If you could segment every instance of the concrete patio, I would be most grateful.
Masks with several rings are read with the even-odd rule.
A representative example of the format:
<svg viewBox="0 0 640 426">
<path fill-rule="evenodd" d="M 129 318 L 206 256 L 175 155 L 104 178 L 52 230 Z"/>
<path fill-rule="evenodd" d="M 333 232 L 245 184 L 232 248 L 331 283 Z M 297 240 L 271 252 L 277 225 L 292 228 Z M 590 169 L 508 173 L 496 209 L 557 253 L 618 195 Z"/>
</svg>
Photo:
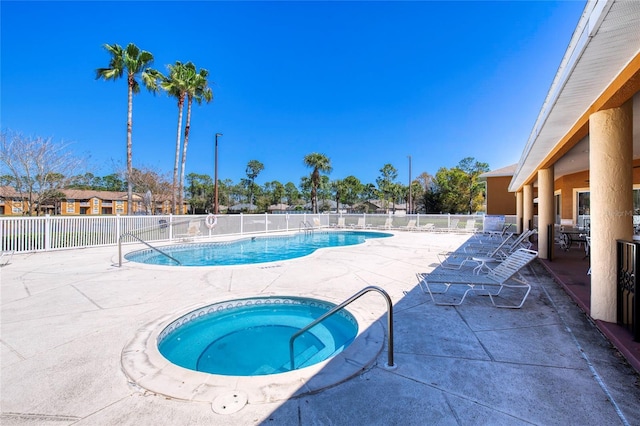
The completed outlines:
<svg viewBox="0 0 640 426">
<path fill-rule="evenodd" d="M 227 267 L 163 267 L 127 263 L 118 269 L 116 247 L 14 255 L 10 264 L 1 268 L 1 424 L 6 425 L 142 425 L 150 424 L 231 425 L 269 424 L 274 425 L 413 425 L 436 424 L 640 425 L 640 377 L 536 260 L 524 273 L 534 289 L 521 310 L 495 309 L 484 296 L 472 295 L 459 307 L 437 306 L 418 288 L 416 274 L 437 268 L 437 252 L 458 248 L 469 235 L 398 232 L 392 238 L 370 240 L 361 245 L 322 250 L 304 258 L 270 264 Z M 148 325 L 192 307 L 249 295 L 302 295 L 334 301 L 342 301 L 369 284 L 387 290 L 394 303 L 395 370 L 384 367 L 388 356 L 382 340 L 370 364 L 358 366 L 351 377 L 334 377 L 338 382 L 325 388 L 306 388 L 307 383 L 291 381 L 278 392 L 262 378 L 236 381 L 236 391 L 248 397 L 248 403 L 233 401 L 238 406 L 222 415 L 217 398 L 205 401 L 203 388 L 179 398 L 141 386 L 122 365 L 123 349 Z M 384 299 L 372 293 L 353 303 L 354 308 L 379 318 L 374 327 L 386 327 Z M 338 361 L 329 361 L 317 375 L 332 375 Z M 212 386 L 229 379 L 212 376 L 205 381 Z M 165 389 L 182 387 L 182 383 L 164 383 Z"/>
</svg>

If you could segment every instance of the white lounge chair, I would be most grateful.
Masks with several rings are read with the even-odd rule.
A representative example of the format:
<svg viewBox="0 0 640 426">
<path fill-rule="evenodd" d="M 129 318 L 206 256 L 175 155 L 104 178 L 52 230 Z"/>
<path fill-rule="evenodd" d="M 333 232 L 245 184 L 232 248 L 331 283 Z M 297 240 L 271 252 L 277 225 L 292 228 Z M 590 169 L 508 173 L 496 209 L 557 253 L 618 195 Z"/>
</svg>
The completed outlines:
<svg viewBox="0 0 640 426">
<path fill-rule="evenodd" d="M 433 223 L 426 223 L 425 225 L 421 225 L 417 227 L 417 230 L 422 231 L 426 231 L 431 232 L 435 231 L 435 224 Z"/>
<path fill-rule="evenodd" d="M 333 227 L 338 228 L 344 228 L 345 226 L 345 218 L 343 217 L 339 217 L 336 224 L 333 225 Z"/>
<path fill-rule="evenodd" d="M 439 305 L 457 306 L 463 303 L 468 293 L 472 292 L 481 292 L 489 297 L 493 305 L 500 308 L 521 308 L 530 292 L 531 287 L 519 273 L 522 269 L 537 257 L 538 252 L 520 248 L 492 270 L 486 275 L 479 275 L 449 272 L 418 274 L 419 284 L 422 291 L 429 294 L 433 302 Z M 517 304 L 497 304 L 495 298 L 506 288 L 524 290 L 524 294 Z M 437 302 L 433 294 L 445 294 L 452 288 L 458 286 L 467 286 L 459 301 Z M 434 291 L 433 287 L 442 288 L 442 291 Z"/>
<path fill-rule="evenodd" d="M 480 246 L 477 251 L 466 251 L 464 247 L 462 252 L 442 252 L 437 255 L 442 268 L 459 270 L 466 266 L 474 266 L 473 272 L 477 274 L 487 267 L 487 263 L 503 261 L 502 260 L 508 256 L 502 251 L 503 246 L 507 244 L 508 239 L 504 239 L 502 243 L 496 246 Z"/>
<path fill-rule="evenodd" d="M 380 229 L 385 229 L 389 230 L 390 229 L 393 227 L 393 218 L 387 218 L 385 221 L 384 225 L 380 226 L 377 227 Z"/>
<path fill-rule="evenodd" d="M 358 218 L 357 224 L 352 224 L 351 227 L 355 229 L 364 229 L 368 227 L 370 227 L 370 225 L 366 225 L 364 216 L 363 218 Z"/>
<path fill-rule="evenodd" d="M 458 218 L 454 218 L 453 220 L 452 218 L 448 227 L 448 228 L 445 229 L 450 232 L 457 232 L 461 230 L 458 228 L 459 220 Z"/>
<path fill-rule="evenodd" d="M 474 219 L 468 219 L 465 226 L 464 231 L 466 232 L 475 233 L 476 231 L 476 220 Z"/>
<path fill-rule="evenodd" d="M 410 231 L 415 230 L 417 229 L 416 224 L 416 220 L 412 219 L 408 221 L 407 225 L 398 227 L 399 230 L 403 230 Z"/>
<path fill-rule="evenodd" d="M 2 251 L 0 254 L 0 267 L 5 266 L 9 263 L 14 253 L 14 251 Z"/>
</svg>

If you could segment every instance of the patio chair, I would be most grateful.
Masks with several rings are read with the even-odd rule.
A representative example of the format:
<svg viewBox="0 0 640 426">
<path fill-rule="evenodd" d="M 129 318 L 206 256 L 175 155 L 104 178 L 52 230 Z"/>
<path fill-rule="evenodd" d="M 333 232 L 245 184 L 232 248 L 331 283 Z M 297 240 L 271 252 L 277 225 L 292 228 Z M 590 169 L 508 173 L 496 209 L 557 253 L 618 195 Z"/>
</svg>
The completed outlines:
<svg viewBox="0 0 640 426">
<path fill-rule="evenodd" d="M 416 224 L 416 220 L 413 219 L 408 221 L 407 225 L 398 227 L 399 230 L 404 230 L 408 231 L 415 230 L 417 229 Z"/>
<path fill-rule="evenodd" d="M 180 234 L 176 236 L 178 237 L 187 240 L 194 237 L 199 236 L 201 235 L 200 226 L 200 220 L 192 220 L 188 222 L 187 232 L 184 234 Z"/>
<path fill-rule="evenodd" d="M 14 253 L 14 251 L 3 251 L 1 252 L 0 253 L 0 267 L 2 267 L 8 265 Z"/>
<path fill-rule="evenodd" d="M 391 229 L 393 226 L 393 218 L 387 218 L 385 221 L 384 225 L 380 226 L 377 227 L 380 229 Z"/>
<path fill-rule="evenodd" d="M 504 240 L 499 244 L 493 242 L 479 243 L 470 243 L 463 246 L 463 250 L 468 253 L 474 253 L 491 250 L 497 246 L 500 245 L 503 254 L 507 255 L 514 252 L 516 250 L 522 248 L 530 249 L 533 243 L 528 239 L 538 231 L 535 229 L 530 229 L 522 233 L 514 240 L 509 244 L 505 246 L 504 243 L 510 240 L 513 234 L 509 234 L 509 237 Z"/>
<path fill-rule="evenodd" d="M 358 218 L 357 224 L 352 224 L 351 227 L 355 229 L 364 229 L 370 227 L 370 225 L 366 225 L 364 216 L 363 218 Z"/>
<path fill-rule="evenodd" d="M 339 217 L 336 224 L 333 224 L 333 227 L 338 228 L 344 228 L 345 226 L 345 218 L 343 217 Z"/>
<path fill-rule="evenodd" d="M 464 230 L 465 232 L 476 233 L 476 220 L 474 219 L 468 219 L 465 226 Z"/>
<path fill-rule="evenodd" d="M 431 232 L 435 231 L 435 224 L 433 223 L 427 223 L 424 225 L 417 226 L 417 228 L 416 229 L 420 231 L 426 231 Z"/>
<path fill-rule="evenodd" d="M 453 219 L 452 218 L 448 227 L 448 228 L 445 229 L 450 232 L 456 232 L 460 230 L 458 227 L 459 221 L 458 217 Z"/>
<path fill-rule="evenodd" d="M 322 227 L 322 226 L 321 222 L 319 218 L 314 217 L 313 220 L 313 226 L 314 228 L 318 228 Z"/>
<path fill-rule="evenodd" d="M 504 239 L 498 246 L 480 246 L 478 250 L 474 252 L 469 252 L 465 251 L 463 246 L 463 252 L 444 252 L 438 253 L 438 259 L 442 268 L 447 269 L 454 269 L 459 270 L 465 266 L 474 266 L 473 272 L 479 274 L 483 269 L 488 268 L 487 263 L 499 262 L 508 256 L 503 252 L 503 248 L 507 243 L 509 239 Z"/>
<path fill-rule="evenodd" d="M 517 309 L 522 307 L 531 290 L 530 284 L 521 276 L 520 271 L 537 257 L 538 252 L 525 249 L 519 249 L 485 275 L 479 275 L 449 272 L 444 274 L 435 272 L 423 274 L 417 274 L 420 287 L 424 293 L 428 293 L 435 304 L 440 305 L 456 306 L 461 305 L 469 292 L 479 292 L 488 296 L 495 307 Z M 524 290 L 524 294 L 517 304 L 497 304 L 495 298 L 506 288 Z M 438 302 L 434 299 L 434 294 L 446 294 L 451 288 L 462 286 L 466 287 L 460 301 Z M 442 291 L 434 291 L 433 287 L 442 288 Z"/>
</svg>

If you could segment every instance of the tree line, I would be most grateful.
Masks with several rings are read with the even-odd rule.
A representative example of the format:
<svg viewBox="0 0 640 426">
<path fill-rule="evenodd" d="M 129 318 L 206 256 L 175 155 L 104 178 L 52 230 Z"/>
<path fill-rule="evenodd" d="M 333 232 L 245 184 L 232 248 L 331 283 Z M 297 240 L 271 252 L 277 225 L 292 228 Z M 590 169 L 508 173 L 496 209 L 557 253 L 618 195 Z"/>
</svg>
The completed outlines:
<svg viewBox="0 0 640 426">
<path fill-rule="evenodd" d="M 489 165 L 468 156 L 451 168 L 441 167 L 433 176 L 425 171 L 412 180 L 411 187 L 398 181 L 398 170 L 391 164 L 384 164 L 375 183 L 367 183 L 352 175 L 332 181 L 329 176 L 332 170 L 330 158 L 320 153 L 310 153 L 301 160 L 311 170 L 309 176 L 302 176 L 298 183 L 274 181 L 256 183 L 265 165 L 258 160 L 248 161 L 245 171 L 246 177 L 237 182 L 227 179 L 218 181 L 219 203 L 226 207 L 242 204 L 245 211 L 266 212 L 271 205 L 286 204 L 296 209 L 320 212 L 331 210 L 344 210 L 368 213 L 371 199 L 379 202 L 384 210 L 392 212 L 399 203 L 411 213 L 472 213 L 483 209 L 485 185 L 479 179 L 480 174 L 489 171 Z M 129 188 L 137 194 L 151 194 L 153 201 L 173 199 L 173 181 L 164 173 L 143 167 L 133 168 L 130 173 L 122 171 L 103 176 L 97 176 L 91 172 L 77 173 L 84 163 L 82 159 L 74 156 L 66 143 L 56 143 L 49 138 L 27 137 L 15 132 L 3 131 L 0 135 L 0 151 L 3 167 L 0 177 L 0 186 L 12 186 L 31 206 L 25 214 L 37 214 L 38 205 L 54 204 L 65 197 L 60 189 L 79 189 L 126 192 Z M 180 197 L 185 199 L 191 213 L 214 212 L 214 180 L 210 175 L 190 173 L 185 175 L 184 190 Z M 331 208 L 329 200 L 335 203 Z"/>
</svg>

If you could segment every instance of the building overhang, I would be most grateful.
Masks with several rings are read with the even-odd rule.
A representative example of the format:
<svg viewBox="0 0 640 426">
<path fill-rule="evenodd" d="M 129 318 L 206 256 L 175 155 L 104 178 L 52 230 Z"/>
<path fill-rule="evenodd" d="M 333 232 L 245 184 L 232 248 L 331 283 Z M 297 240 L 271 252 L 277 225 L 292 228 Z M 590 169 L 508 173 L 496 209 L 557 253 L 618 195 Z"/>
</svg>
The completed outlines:
<svg viewBox="0 0 640 426">
<path fill-rule="evenodd" d="M 509 186 L 509 191 L 519 191 L 523 185 L 534 183 L 537 178 L 537 170 L 554 166 L 555 177 L 588 169 L 588 128 L 590 115 L 601 110 L 618 107 L 631 99 L 640 89 L 640 1 L 594 0 L 587 3 L 529 137 Z M 634 145 L 639 143 L 640 126 L 634 126 Z M 640 107 L 634 110 L 634 124 L 640 116 Z M 640 157 L 640 147 L 634 146 L 634 159 Z"/>
</svg>

